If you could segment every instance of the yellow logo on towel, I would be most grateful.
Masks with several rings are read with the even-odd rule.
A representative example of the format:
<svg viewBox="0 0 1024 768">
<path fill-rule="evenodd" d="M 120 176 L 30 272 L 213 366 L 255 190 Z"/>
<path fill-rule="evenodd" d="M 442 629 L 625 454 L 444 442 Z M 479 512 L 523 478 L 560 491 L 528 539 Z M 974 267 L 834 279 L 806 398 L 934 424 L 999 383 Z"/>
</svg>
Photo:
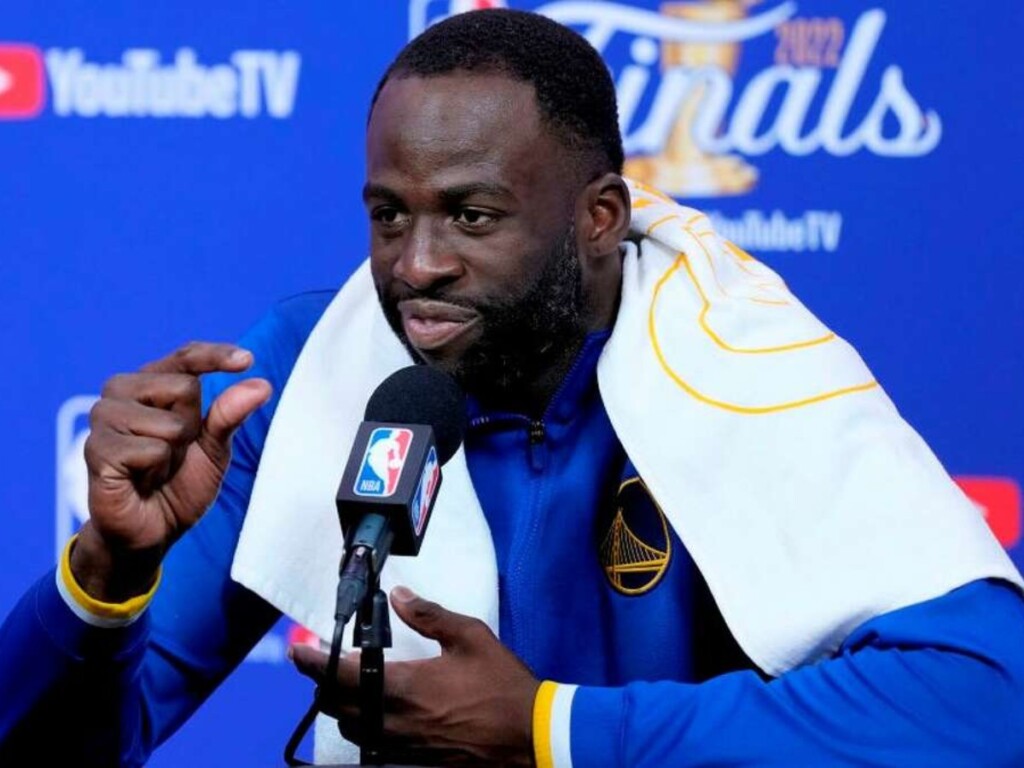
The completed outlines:
<svg viewBox="0 0 1024 768">
<path fill-rule="evenodd" d="M 661 580 L 668 568 L 671 558 L 671 542 L 667 520 L 640 477 L 632 477 L 621 483 L 616 500 L 616 510 L 600 547 L 600 559 L 605 573 L 612 587 L 621 594 L 631 596 L 642 595 L 652 590 Z"/>
</svg>

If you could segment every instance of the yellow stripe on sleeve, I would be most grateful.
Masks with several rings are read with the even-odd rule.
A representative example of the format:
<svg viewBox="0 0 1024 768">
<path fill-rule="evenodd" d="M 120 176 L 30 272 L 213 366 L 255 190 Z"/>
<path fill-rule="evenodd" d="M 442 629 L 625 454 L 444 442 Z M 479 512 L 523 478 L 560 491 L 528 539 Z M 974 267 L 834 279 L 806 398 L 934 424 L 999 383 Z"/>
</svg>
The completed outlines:
<svg viewBox="0 0 1024 768">
<path fill-rule="evenodd" d="M 158 569 L 154 582 L 147 592 L 120 603 L 110 603 L 97 600 L 91 596 L 77 583 L 72 572 L 70 562 L 70 554 L 77 535 L 69 540 L 63 551 L 60 562 L 60 578 L 67 593 L 82 610 L 91 616 L 104 620 L 119 621 L 128 621 L 141 614 L 153 599 L 161 579 L 162 567 Z"/>
<path fill-rule="evenodd" d="M 556 683 L 549 681 L 543 681 L 538 689 L 534 702 L 533 713 L 533 742 L 535 759 L 537 768 L 554 768 L 554 760 L 551 736 L 551 722 L 554 700 L 558 687 Z"/>
</svg>

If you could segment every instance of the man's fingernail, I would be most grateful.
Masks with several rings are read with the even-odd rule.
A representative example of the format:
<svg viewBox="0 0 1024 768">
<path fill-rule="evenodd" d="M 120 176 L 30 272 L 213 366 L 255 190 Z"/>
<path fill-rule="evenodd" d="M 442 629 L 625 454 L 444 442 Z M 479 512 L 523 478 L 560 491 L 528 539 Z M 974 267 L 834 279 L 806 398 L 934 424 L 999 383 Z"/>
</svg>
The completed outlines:
<svg viewBox="0 0 1024 768">
<path fill-rule="evenodd" d="M 251 362 L 252 357 L 252 353 L 247 350 L 239 348 L 234 350 L 229 356 L 228 361 L 230 364 L 241 365 Z"/>
<path fill-rule="evenodd" d="M 399 602 L 409 602 L 416 598 L 416 595 L 409 588 L 402 586 L 398 586 L 392 590 L 391 594 L 394 599 Z"/>
<path fill-rule="evenodd" d="M 266 379 L 254 378 L 252 379 L 247 379 L 240 384 L 244 387 L 255 390 L 260 389 L 265 390 L 267 399 L 273 394 L 273 387 Z"/>
</svg>

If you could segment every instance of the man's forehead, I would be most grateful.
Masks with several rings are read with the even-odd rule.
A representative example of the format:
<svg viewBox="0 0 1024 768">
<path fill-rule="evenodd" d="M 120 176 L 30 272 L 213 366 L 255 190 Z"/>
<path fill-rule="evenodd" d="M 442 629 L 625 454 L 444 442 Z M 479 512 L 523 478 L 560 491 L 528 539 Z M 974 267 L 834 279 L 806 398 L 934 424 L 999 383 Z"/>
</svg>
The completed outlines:
<svg viewBox="0 0 1024 768">
<path fill-rule="evenodd" d="M 375 122 L 385 125 L 398 114 L 451 127 L 460 116 L 473 116 L 480 121 L 519 110 L 520 117 L 536 121 L 539 116 L 535 90 L 530 83 L 518 80 L 502 72 L 494 70 L 471 71 L 458 70 L 447 73 L 427 76 L 394 74 L 382 88 L 373 110 L 370 123 L 372 127 Z"/>
<path fill-rule="evenodd" d="M 383 88 L 373 111 L 367 133 L 367 162 L 370 169 L 383 163 L 395 163 L 407 168 L 433 164 L 448 166 L 500 163 L 519 159 L 528 152 L 549 152 L 555 149 L 541 120 L 533 87 L 499 73 L 457 72 L 427 77 L 411 76 L 392 79 Z"/>
</svg>

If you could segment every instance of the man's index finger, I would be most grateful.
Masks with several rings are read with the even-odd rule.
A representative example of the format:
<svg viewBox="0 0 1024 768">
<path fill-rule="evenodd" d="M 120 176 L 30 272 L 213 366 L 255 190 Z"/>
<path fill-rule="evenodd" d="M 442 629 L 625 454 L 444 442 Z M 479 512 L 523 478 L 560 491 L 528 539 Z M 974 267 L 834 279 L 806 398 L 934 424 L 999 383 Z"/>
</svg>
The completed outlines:
<svg viewBox="0 0 1024 768">
<path fill-rule="evenodd" d="M 229 372 L 238 372 L 246 370 L 253 363 L 253 356 L 251 352 L 233 344 L 197 341 L 186 344 L 165 357 L 144 365 L 140 371 L 151 373 L 180 373 L 196 375 L 220 371 Z"/>
</svg>

